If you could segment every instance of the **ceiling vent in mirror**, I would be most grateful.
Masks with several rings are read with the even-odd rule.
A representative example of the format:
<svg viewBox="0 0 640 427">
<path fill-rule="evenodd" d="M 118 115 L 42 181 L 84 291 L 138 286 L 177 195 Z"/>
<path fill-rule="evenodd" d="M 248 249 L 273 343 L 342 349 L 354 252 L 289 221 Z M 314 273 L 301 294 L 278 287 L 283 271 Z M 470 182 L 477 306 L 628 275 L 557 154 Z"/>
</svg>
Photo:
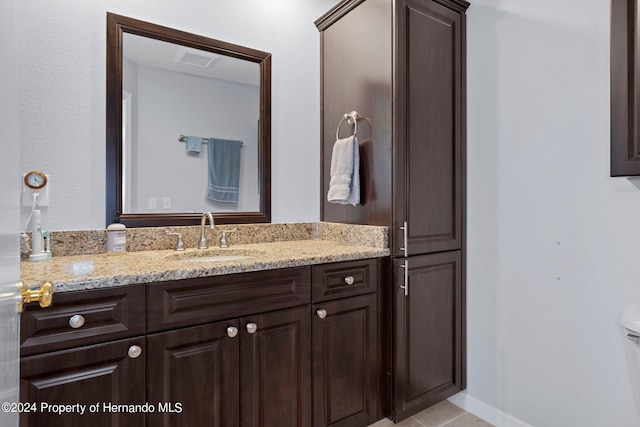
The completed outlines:
<svg viewBox="0 0 640 427">
<path fill-rule="evenodd" d="M 212 62 L 221 56 L 214 53 L 192 49 L 181 46 L 175 58 L 176 62 L 193 66 L 204 68 L 208 67 Z"/>
</svg>

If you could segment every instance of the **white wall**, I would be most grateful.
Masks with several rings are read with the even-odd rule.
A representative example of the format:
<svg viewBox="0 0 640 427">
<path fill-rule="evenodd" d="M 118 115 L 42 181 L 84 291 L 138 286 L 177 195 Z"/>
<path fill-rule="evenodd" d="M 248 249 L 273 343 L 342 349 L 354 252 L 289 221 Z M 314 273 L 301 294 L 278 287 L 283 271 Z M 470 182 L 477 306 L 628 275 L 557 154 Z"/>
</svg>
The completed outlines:
<svg viewBox="0 0 640 427">
<path fill-rule="evenodd" d="M 640 410 L 633 400 L 640 400 L 640 382 L 630 382 L 634 368 L 626 351 L 634 349 L 617 325 L 617 315 L 626 304 L 640 301 L 640 276 L 638 264 L 640 181 L 609 177 L 609 0 L 472 0 L 468 17 L 468 394 L 535 426 L 640 426 Z"/>
<path fill-rule="evenodd" d="M 165 0 L 139 0 L 53 1 L 35 0 L 19 3 L 19 66 L 21 78 L 21 168 L 23 172 L 33 169 L 43 170 L 51 175 L 51 207 L 43 209 L 44 227 L 50 229 L 92 229 L 105 228 L 105 81 L 106 15 L 108 11 L 272 53 L 272 218 L 274 222 L 318 220 L 319 214 L 319 35 L 312 21 L 335 4 L 335 0 L 289 1 L 285 0 L 246 0 L 242 1 L 194 0 L 188 3 Z M 29 210 L 25 208 L 22 213 L 23 223 L 28 216 Z"/>
</svg>

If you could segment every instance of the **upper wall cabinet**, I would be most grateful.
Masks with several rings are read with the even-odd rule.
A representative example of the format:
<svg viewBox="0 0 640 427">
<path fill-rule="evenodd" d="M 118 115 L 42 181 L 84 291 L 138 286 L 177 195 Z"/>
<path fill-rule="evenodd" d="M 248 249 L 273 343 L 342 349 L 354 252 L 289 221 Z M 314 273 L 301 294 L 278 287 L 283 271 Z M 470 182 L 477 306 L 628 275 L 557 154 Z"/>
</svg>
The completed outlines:
<svg viewBox="0 0 640 427">
<path fill-rule="evenodd" d="M 465 38 L 465 12 L 470 3 L 460 0 L 345 0 L 315 22 L 321 32 L 322 140 L 322 190 L 321 219 L 325 221 L 390 226 L 392 256 L 404 256 L 462 249 L 463 243 L 463 222 L 465 191 Z M 331 157 L 337 128 L 344 114 L 353 110 L 358 111 L 357 135 L 360 150 L 361 204 L 356 206 L 329 203 L 326 198 L 330 184 Z M 347 136 L 347 128 L 344 124 L 338 131 L 341 137 Z"/>
<path fill-rule="evenodd" d="M 639 109 L 640 93 L 639 81 L 640 73 L 639 52 L 640 30 L 638 26 L 638 5 L 637 0 L 612 0 L 611 37 L 611 176 L 640 176 L 640 113 Z"/>
</svg>

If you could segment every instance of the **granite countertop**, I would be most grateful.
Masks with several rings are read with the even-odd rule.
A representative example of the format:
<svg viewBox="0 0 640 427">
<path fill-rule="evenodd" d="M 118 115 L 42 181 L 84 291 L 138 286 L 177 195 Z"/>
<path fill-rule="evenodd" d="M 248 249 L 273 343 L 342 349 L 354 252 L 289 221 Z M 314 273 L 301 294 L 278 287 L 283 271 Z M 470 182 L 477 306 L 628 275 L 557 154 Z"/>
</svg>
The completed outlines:
<svg viewBox="0 0 640 427">
<path fill-rule="evenodd" d="M 362 246 L 327 240 L 292 240 L 275 242 L 232 245 L 229 249 L 210 248 L 209 250 L 188 249 L 182 253 L 171 250 L 153 250 L 130 252 L 120 255 L 95 254 L 54 257 L 50 260 L 38 262 L 21 262 L 21 274 L 23 282 L 30 288 L 37 287 L 46 281 L 52 282 L 56 292 L 61 292 L 135 284 L 220 275 L 235 273 L 283 268 L 387 256 L 390 249 L 370 246 Z M 222 251 L 224 255 L 248 255 L 252 258 L 218 261 L 201 261 L 184 259 L 194 255 L 220 255 Z"/>
</svg>

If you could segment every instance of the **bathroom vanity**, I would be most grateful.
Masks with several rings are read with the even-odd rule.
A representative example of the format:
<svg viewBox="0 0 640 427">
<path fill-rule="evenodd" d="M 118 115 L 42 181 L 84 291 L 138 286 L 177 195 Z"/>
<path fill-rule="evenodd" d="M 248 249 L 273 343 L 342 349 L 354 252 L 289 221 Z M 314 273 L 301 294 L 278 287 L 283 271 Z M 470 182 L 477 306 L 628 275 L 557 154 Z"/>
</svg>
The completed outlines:
<svg viewBox="0 0 640 427">
<path fill-rule="evenodd" d="M 21 415 L 22 427 L 72 425 L 109 426 L 194 426 L 365 427 L 386 416 L 401 420 L 466 388 L 465 309 L 465 207 L 466 203 L 465 80 L 465 0 L 343 0 L 316 21 L 321 40 L 322 220 L 341 223 L 337 235 L 344 237 L 369 223 L 365 236 L 384 228 L 384 246 L 341 245 L 330 239 L 313 240 L 312 231 L 302 240 L 283 237 L 296 228 L 281 224 L 264 224 L 278 229 L 277 239 L 233 244 L 235 259 L 222 261 L 222 252 L 174 254 L 169 243 L 159 250 L 140 249 L 134 246 L 169 239 L 164 230 L 127 229 L 128 251 L 140 251 L 111 258 L 102 254 L 58 257 L 55 232 L 52 238 L 53 260 L 23 269 L 23 278 L 29 286 L 52 280 L 56 288 L 53 308 L 28 307 L 22 317 L 21 401 L 27 404 L 67 404 L 63 415 L 38 407 Z M 134 227 L 190 225 L 200 220 L 199 213 L 154 214 L 122 211 L 122 134 L 123 35 L 131 33 L 220 54 L 227 49 L 260 66 L 260 82 L 259 210 L 215 214 L 218 224 L 241 224 L 258 235 L 258 227 L 246 223 L 270 221 L 270 55 L 109 13 L 107 40 L 107 223 L 116 218 Z M 327 203 L 332 146 L 340 134 L 341 116 L 356 110 L 353 132 L 360 142 L 362 197 L 358 206 Z M 187 248 L 196 246 L 195 230 L 182 230 Z M 96 242 L 95 235 L 84 242 L 88 247 Z"/>
<path fill-rule="evenodd" d="M 26 307 L 21 320 L 21 402 L 75 405 L 65 415 L 39 410 L 22 413 L 21 426 L 68 425 L 75 420 L 90 426 L 199 426 L 210 425 L 229 426 L 368 426 L 384 416 L 382 301 L 378 291 L 386 275 L 384 257 L 388 250 L 309 241 L 259 244 L 260 250 L 273 246 L 274 254 L 227 262 L 205 263 L 167 251 L 148 251 L 124 255 L 132 259 L 139 257 L 147 268 L 130 275 L 59 284 L 52 308 Z M 116 263 L 121 256 L 87 255 L 71 258 L 82 264 L 92 257 L 95 271 L 101 271 L 101 263 Z M 54 259 L 62 276 L 75 264 Z M 145 281 L 145 277 L 157 279 L 142 283 L 120 285 L 123 281 Z M 150 260 L 154 256 L 164 268 L 159 270 Z M 292 267 L 274 268 L 274 262 Z"/>
</svg>

